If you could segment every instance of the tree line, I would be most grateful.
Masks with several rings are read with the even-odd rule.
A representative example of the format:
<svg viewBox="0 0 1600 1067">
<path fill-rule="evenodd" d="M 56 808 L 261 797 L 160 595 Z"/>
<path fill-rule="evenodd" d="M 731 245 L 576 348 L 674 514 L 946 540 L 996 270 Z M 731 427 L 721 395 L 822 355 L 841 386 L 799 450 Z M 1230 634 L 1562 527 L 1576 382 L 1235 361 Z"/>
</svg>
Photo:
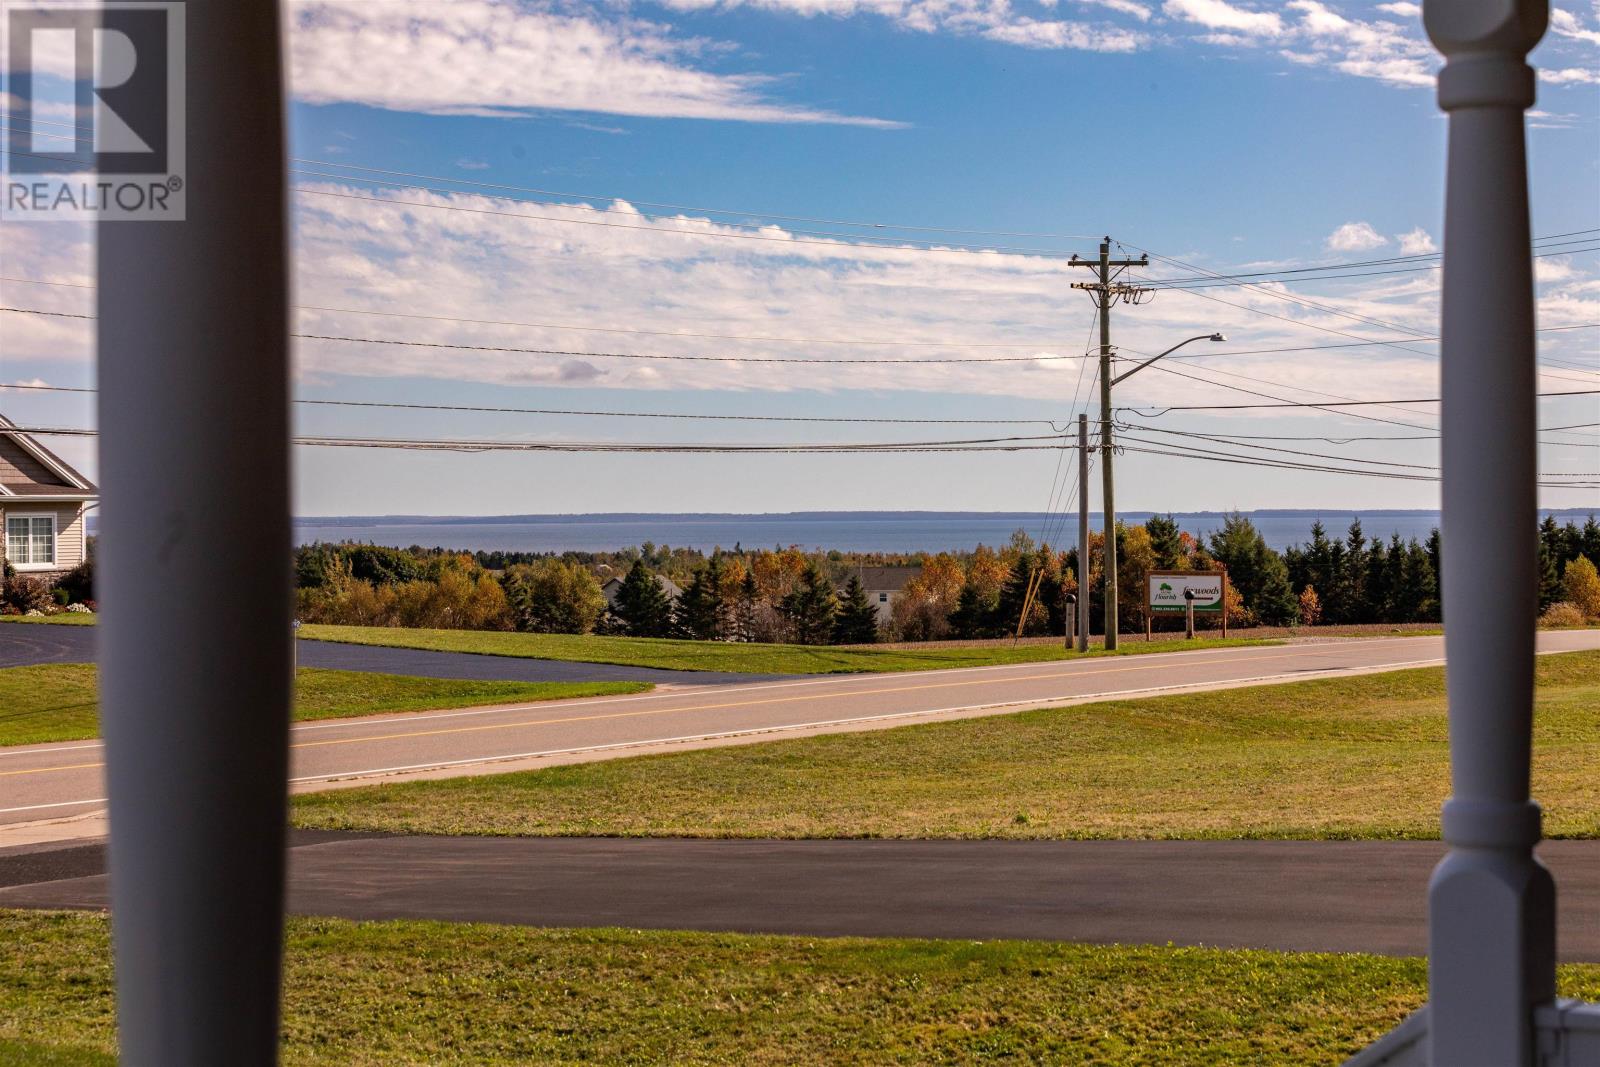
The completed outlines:
<svg viewBox="0 0 1600 1067">
<path fill-rule="evenodd" d="M 1085 561 L 1076 549 L 1058 550 L 1018 530 L 1005 546 L 932 554 L 805 552 L 796 547 L 702 551 L 649 544 L 614 552 L 518 553 L 389 548 L 352 543 L 308 545 L 296 551 L 295 566 L 301 619 L 316 622 L 815 644 L 986 638 L 1064 633 L 1069 596 L 1088 596 L 1094 632 L 1103 617 L 1105 535 L 1092 532 Z M 1315 522 L 1309 542 L 1275 551 L 1247 517 L 1234 513 L 1204 539 L 1181 529 L 1171 515 L 1117 526 L 1119 618 L 1130 633 L 1146 625 L 1146 577 L 1153 570 L 1226 570 L 1230 580 L 1226 609 L 1230 626 L 1439 622 L 1441 616 L 1438 530 L 1424 540 L 1368 537 L 1358 519 L 1337 537 Z M 1546 518 L 1538 528 L 1539 610 L 1551 624 L 1577 624 L 1600 617 L 1600 526 L 1592 516 L 1583 525 Z M 917 566 L 894 600 L 889 618 L 882 623 L 857 574 L 863 566 Z M 614 578 L 620 583 L 609 605 L 601 586 Z M 674 597 L 661 579 L 682 589 Z"/>
</svg>

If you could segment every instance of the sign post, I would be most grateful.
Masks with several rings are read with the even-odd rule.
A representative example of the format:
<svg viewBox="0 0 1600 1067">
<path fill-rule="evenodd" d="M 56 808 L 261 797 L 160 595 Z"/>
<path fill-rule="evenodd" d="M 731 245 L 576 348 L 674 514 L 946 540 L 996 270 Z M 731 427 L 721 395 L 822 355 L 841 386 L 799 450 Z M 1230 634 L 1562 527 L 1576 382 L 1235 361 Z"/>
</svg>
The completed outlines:
<svg viewBox="0 0 1600 1067">
<path fill-rule="evenodd" d="M 1199 613 L 1221 614 L 1224 638 L 1227 632 L 1226 605 L 1226 572 L 1218 571 L 1153 571 L 1147 577 L 1147 620 L 1158 614 L 1181 614 L 1186 616 L 1187 637 L 1194 637 L 1194 614 Z"/>
</svg>

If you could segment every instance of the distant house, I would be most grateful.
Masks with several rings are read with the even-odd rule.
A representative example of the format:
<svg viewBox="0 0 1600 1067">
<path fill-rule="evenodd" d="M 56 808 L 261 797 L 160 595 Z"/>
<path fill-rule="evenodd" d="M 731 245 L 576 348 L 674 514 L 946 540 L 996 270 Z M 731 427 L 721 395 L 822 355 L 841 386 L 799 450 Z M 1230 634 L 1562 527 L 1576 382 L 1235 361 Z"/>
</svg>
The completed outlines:
<svg viewBox="0 0 1600 1067">
<path fill-rule="evenodd" d="M 15 430 L 15 424 L 0 415 L 0 511 L 4 532 L 0 554 L 18 573 L 53 581 L 83 562 L 86 549 L 84 515 L 97 499 L 96 486 L 33 438 Z"/>
<path fill-rule="evenodd" d="M 608 607 L 614 605 L 617 596 L 623 584 L 623 577 L 613 576 L 605 581 L 600 587 Z M 656 580 L 671 601 L 676 601 L 682 594 L 682 589 L 668 578 L 656 574 Z"/>
<path fill-rule="evenodd" d="M 858 570 L 858 575 L 869 600 L 875 606 L 880 624 L 891 620 L 893 606 L 907 582 L 921 573 L 921 566 L 884 566 L 880 567 L 863 567 Z"/>
</svg>

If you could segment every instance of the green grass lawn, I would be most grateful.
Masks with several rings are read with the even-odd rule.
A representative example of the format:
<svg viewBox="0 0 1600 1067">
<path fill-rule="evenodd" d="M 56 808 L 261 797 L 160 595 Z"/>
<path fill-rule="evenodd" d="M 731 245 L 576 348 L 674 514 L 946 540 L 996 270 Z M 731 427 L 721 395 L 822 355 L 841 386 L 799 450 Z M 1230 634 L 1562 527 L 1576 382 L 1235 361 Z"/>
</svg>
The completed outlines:
<svg viewBox="0 0 1600 1067">
<path fill-rule="evenodd" d="M 39 616 L 26 616 L 0 615 L 0 622 L 13 623 L 38 624 L 91 625 L 95 623 L 97 615 L 90 613 L 62 613 L 57 615 Z"/>
<path fill-rule="evenodd" d="M 298 669 L 293 719 L 307 720 L 640 692 L 653 688 L 645 683 L 537 683 L 451 680 L 310 668 Z M 76 740 L 98 736 L 96 668 L 90 664 L 50 664 L 0 669 L 0 746 Z"/>
<path fill-rule="evenodd" d="M 679 835 L 703 837 L 1094 838 L 1430 838 L 1438 835 L 1439 808 L 1449 788 L 1442 668 L 1426 668 L 1200 694 L 1117 700 L 1058 709 L 575 765 L 484 777 L 390 784 L 295 797 L 294 821 L 305 827 L 514 835 Z M 1551 836 L 1600 836 L 1600 651 L 1539 657 L 1534 786 Z"/>
<path fill-rule="evenodd" d="M 1063 660 L 1077 657 L 1059 645 L 1000 645 L 981 647 L 878 648 L 729 643 L 682 640 L 479 631 L 414 629 L 306 624 L 298 631 L 302 639 L 348 642 L 360 644 L 684 670 L 787 674 L 886 672 Z M 1148 643 L 1126 638 L 1126 643 L 1113 654 L 1132 654 L 1280 643 L 1274 641 L 1205 639 Z M 1092 649 L 1087 656 L 1107 655 L 1103 650 Z"/>
<path fill-rule="evenodd" d="M 285 1064 L 601 1063 L 755 1065 L 948 1064 L 996 1061 L 1090 1065 L 1333 1065 L 1389 1028 L 1425 998 L 1424 962 L 1368 956 L 1044 943 L 807 938 L 616 930 L 549 930 L 483 925 L 291 919 L 288 926 L 283 1057 Z M 97 914 L 0 911 L 0 1063 L 112 1064 L 114 1016 L 106 918 Z M 1561 967 L 1558 987 L 1565 996 L 1600 998 L 1600 965 Z"/>
</svg>

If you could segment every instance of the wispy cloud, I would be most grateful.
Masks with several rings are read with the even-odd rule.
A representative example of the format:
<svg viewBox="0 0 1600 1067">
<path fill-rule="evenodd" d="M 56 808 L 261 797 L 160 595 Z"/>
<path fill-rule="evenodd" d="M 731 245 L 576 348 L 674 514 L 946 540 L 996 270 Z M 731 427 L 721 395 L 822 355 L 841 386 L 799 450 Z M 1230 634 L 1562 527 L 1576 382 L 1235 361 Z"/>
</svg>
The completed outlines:
<svg viewBox="0 0 1600 1067">
<path fill-rule="evenodd" d="M 781 102 L 770 97 L 771 75 L 714 73 L 695 65 L 710 43 L 676 36 L 668 27 L 635 19 L 607 20 L 586 14 L 565 14 L 494 0 L 453 0 L 448 5 L 414 0 L 371 3 L 348 0 L 318 0 L 294 6 L 291 39 L 294 90 L 299 98 L 313 104 L 354 103 L 388 109 L 440 114 L 511 116 L 554 110 L 777 123 L 814 123 L 893 127 L 899 123 Z"/>
<path fill-rule="evenodd" d="M 1016 11 L 1010 0 L 662 0 L 667 7 L 680 10 L 755 8 L 805 17 L 843 18 L 866 15 L 884 18 L 907 31 L 974 36 L 1030 48 L 1065 49 L 1113 53 L 1132 52 L 1148 44 L 1148 36 L 1137 29 L 1099 22 L 1039 18 Z M 1141 24 L 1151 19 L 1150 9 L 1136 0 L 1077 0 L 1080 5 L 1094 6 L 1130 17 Z"/>
</svg>

